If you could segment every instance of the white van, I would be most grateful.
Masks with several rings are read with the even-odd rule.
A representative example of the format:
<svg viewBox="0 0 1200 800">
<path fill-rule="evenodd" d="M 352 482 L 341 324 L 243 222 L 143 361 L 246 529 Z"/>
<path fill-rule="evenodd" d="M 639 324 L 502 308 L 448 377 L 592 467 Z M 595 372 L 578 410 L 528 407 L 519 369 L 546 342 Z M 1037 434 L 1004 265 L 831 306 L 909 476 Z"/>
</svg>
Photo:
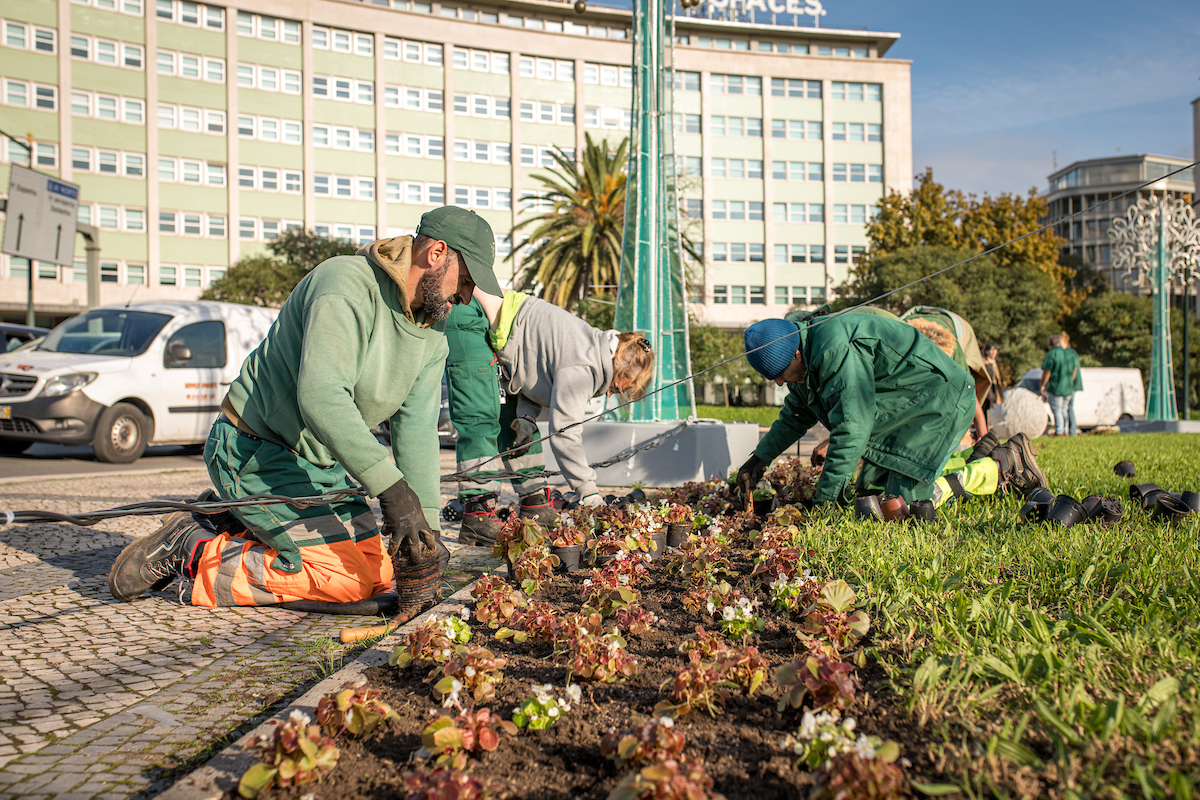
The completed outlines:
<svg viewBox="0 0 1200 800">
<path fill-rule="evenodd" d="M 1145 396 L 1140 369 L 1126 368 L 1081 367 L 1081 378 L 1084 388 L 1075 394 L 1075 409 L 1077 425 L 1081 428 L 1116 425 L 1119 420 L 1143 418 L 1145 413 Z M 1039 395 L 1042 369 L 1037 368 L 1028 370 L 1014 388 L 1023 388 Z M 1043 401 L 1051 426 L 1053 419 L 1049 404 Z"/>
<path fill-rule="evenodd" d="M 244 359 L 263 341 L 279 310 L 227 303 L 199 302 L 146 302 L 94 308 L 57 326 L 33 349 L 0 355 L 0 455 L 17 455 L 36 442 L 92 446 L 99 461 L 128 464 L 141 456 L 148 444 L 195 444 L 204 442 L 230 383 L 237 377 Z"/>
</svg>

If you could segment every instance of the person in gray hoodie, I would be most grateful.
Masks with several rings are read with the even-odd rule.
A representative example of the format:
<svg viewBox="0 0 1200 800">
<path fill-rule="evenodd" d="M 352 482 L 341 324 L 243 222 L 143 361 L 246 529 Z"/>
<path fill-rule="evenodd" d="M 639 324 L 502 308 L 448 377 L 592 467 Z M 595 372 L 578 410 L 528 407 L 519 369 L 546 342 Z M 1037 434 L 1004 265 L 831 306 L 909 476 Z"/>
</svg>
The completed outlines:
<svg viewBox="0 0 1200 800">
<path fill-rule="evenodd" d="M 502 299 L 481 292 L 476 295 L 489 322 L 488 341 L 497 355 L 501 386 L 507 397 L 500 411 L 498 452 L 523 448 L 504 458 L 505 469 L 522 473 L 538 473 L 545 469 L 536 420 L 544 408 L 548 413 L 550 431 L 564 431 L 548 439 L 550 447 L 575 497 L 582 505 L 602 505 L 594 471 L 587 463 L 580 426 L 564 430 L 584 419 L 586 406 L 593 397 L 618 394 L 637 400 L 644 395 L 653 375 L 654 357 L 649 341 L 641 334 L 598 329 L 559 307 L 520 292 L 506 291 Z M 464 509 L 462 542 L 483 544 L 493 542 L 500 524 L 494 512 L 495 493 L 474 496 Z M 550 524 L 557 518 L 546 480 L 535 476 L 511 480 L 520 498 L 520 515 Z"/>
</svg>

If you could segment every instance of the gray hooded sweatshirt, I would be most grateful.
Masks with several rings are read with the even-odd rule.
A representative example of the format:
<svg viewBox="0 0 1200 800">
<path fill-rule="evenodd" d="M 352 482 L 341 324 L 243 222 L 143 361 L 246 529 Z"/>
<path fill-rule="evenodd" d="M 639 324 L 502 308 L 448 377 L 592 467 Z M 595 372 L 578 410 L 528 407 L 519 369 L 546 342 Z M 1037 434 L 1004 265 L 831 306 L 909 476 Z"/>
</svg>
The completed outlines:
<svg viewBox="0 0 1200 800">
<path fill-rule="evenodd" d="M 548 409 L 550 431 L 558 431 L 583 419 L 588 401 L 607 392 L 613 377 L 613 358 L 619 338 L 616 330 L 601 331 L 557 306 L 530 296 L 518 308 L 507 343 L 498 353 L 502 384 L 507 394 L 519 396 L 517 413 L 536 419 L 543 408 Z M 595 471 L 588 465 L 582 442 L 581 426 L 549 439 L 549 445 L 568 483 L 580 498 L 597 492 Z"/>
</svg>

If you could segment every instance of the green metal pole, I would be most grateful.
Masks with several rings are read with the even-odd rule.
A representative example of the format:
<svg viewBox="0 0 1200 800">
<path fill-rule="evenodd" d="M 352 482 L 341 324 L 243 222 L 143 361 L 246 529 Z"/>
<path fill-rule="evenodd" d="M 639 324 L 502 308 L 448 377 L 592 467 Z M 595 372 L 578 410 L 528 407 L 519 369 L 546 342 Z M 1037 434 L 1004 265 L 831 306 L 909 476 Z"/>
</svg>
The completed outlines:
<svg viewBox="0 0 1200 800">
<path fill-rule="evenodd" d="M 1191 312 L 1189 305 L 1189 296 L 1190 282 L 1185 280 L 1183 284 L 1183 339 L 1182 343 L 1183 351 L 1183 363 L 1182 367 L 1183 389 L 1181 404 L 1181 419 L 1190 420 L 1190 376 L 1189 372 L 1190 360 L 1190 348 L 1189 335 Z"/>
<path fill-rule="evenodd" d="M 683 382 L 628 407 L 630 421 L 652 421 L 680 419 L 694 414 L 688 335 L 675 182 L 671 101 L 673 74 L 666 46 L 673 32 L 673 18 L 668 17 L 664 0 L 633 0 L 634 79 L 631 135 L 622 259 L 619 274 L 615 326 L 620 330 L 641 330 L 651 342 L 655 354 L 656 366 L 651 392 L 679 380 Z"/>
<path fill-rule="evenodd" d="M 1155 250 L 1152 279 L 1154 295 L 1154 307 L 1151 373 L 1146 415 L 1147 420 L 1177 420 L 1170 342 L 1170 287 L 1167 278 L 1167 200 L 1165 195 L 1159 207 L 1157 245 Z"/>
</svg>

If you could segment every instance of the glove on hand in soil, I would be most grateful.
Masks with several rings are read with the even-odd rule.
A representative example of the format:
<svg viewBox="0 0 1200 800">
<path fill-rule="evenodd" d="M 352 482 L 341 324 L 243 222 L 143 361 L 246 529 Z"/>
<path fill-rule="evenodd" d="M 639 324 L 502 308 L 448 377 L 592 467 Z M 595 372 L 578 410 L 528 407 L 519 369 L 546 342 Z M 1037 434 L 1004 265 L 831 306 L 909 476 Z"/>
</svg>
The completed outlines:
<svg viewBox="0 0 1200 800">
<path fill-rule="evenodd" d="M 523 448 L 512 454 L 517 456 L 524 455 L 528 450 L 532 443 L 533 439 L 537 434 L 538 430 L 535 422 L 528 417 L 522 416 L 514 420 L 510 425 L 510 429 L 514 431 L 516 435 L 511 445 L 511 449 Z"/>
<path fill-rule="evenodd" d="M 752 499 L 752 494 L 754 489 L 763 477 L 767 465 L 756 455 L 752 454 L 739 470 L 736 477 L 736 488 L 741 494 L 743 502 L 748 506 Z"/>
<path fill-rule="evenodd" d="M 425 518 L 419 498 L 403 478 L 378 495 L 384 519 L 383 532 L 390 535 L 388 553 L 394 558 L 403 546 L 410 563 L 415 565 L 436 554 L 436 540 Z M 428 548 L 428 552 L 422 553 L 422 544 Z"/>
</svg>

